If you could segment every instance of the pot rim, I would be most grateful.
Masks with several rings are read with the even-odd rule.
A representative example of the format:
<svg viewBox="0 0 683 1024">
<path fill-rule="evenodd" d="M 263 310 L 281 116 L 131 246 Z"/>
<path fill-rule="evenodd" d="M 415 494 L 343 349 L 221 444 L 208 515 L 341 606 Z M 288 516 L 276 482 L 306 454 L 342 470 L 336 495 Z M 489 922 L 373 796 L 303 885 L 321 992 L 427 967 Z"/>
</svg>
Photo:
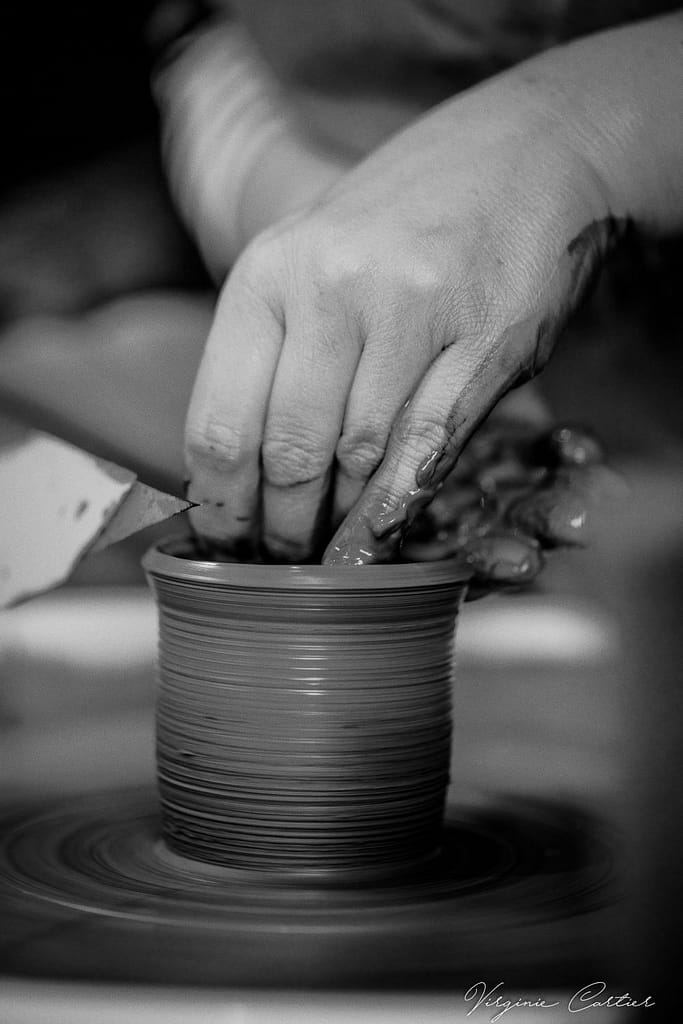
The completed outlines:
<svg viewBox="0 0 683 1024">
<path fill-rule="evenodd" d="M 184 582 L 232 586 L 244 588 L 293 589 L 310 588 L 328 590 L 356 590 L 361 592 L 376 590 L 391 590 L 449 584 L 466 586 L 472 576 L 472 570 L 463 559 L 453 558 L 429 562 L 374 564 L 361 567 L 287 564 L 261 564 L 234 562 L 218 562 L 180 556 L 179 551 L 190 539 L 189 534 L 175 534 L 161 539 L 148 550 L 142 560 L 143 569 L 152 577 L 178 580 Z"/>
</svg>

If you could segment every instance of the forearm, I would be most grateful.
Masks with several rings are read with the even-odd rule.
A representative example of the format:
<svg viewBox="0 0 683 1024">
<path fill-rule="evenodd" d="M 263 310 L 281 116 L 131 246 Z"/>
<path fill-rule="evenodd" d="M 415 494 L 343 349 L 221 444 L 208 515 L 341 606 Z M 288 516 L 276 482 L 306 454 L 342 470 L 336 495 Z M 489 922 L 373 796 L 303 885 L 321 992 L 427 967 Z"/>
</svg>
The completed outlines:
<svg viewBox="0 0 683 1024">
<path fill-rule="evenodd" d="M 190 230 L 195 234 L 205 262 L 219 280 L 252 237 L 303 203 L 314 199 L 345 169 L 338 157 L 318 151 L 299 130 L 282 89 L 241 27 L 225 19 L 200 28 L 175 60 L 156 77 L 155 90 L 163 118 L 165 161 L 175 199 Z"/>
<path fill-rule="evenodd" d="M 631 219 L 640 229 L 660 235 L 673 234 L 683 229 L 683 11 L 580 39 L 566 46 L 552 49 L 522 64 L 507 73 L 522 92 L 545 95 L 564 120 L 570 137 L 603 180 L 613 215 Z"/>
</svg>

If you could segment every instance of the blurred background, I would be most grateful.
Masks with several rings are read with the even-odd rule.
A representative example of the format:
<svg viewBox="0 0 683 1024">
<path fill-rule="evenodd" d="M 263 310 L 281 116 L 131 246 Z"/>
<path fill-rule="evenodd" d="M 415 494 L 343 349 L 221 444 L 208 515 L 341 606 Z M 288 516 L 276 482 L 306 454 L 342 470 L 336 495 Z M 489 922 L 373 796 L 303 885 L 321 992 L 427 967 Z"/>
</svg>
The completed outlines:
<svg viewBox="0 0 683 1024">
<path fill-rule="evenodd" d="M 607 525 L 594 550 L 555 556 L 538 591 L 528 596 L 496 598 L 466 606 L 460 630 L 453 772 L 453 798 L 465 802 L 487 792 L 535 795 L 583 805 L 615 830 L 624 885 L 608 970 L 637 992 L 664 993 L 673 971 L 666 931 L 678 924 L 681 799 L 681 671 L 683 435 L 680 293 L 683 245 L 646 245 L 630 238 L 563 340 L 541 384 L 557 419 L 584 422 L 603 437 L 611 460 L 629 479 L 633 495 L 622 520 Z M 160 165 L 157 118 L 148 87 L 152 60 L 145 33 L 152 5 L 148 0 L 7 3 L 0 8 L 0 98 L 5 159 L 0 167 L 0 395 L 2 410 L 135 470 L 146 483 L 182 493 L 182 417 L 211 318 L 212 285 L 170 202 Z M 163 526 L 89 559 L 66 588 L 0 616 L 0 728 L 3 797 L 19 799 L 38 794 L 65 794 L 152 779 L 155 613 L 139 567 L 140 556 Z M 1 518 L 13 515 L 11 495 L 3 495 Z M 67 413 L 74 400 L 81 406 L 77 426 Z"/>
</svg>

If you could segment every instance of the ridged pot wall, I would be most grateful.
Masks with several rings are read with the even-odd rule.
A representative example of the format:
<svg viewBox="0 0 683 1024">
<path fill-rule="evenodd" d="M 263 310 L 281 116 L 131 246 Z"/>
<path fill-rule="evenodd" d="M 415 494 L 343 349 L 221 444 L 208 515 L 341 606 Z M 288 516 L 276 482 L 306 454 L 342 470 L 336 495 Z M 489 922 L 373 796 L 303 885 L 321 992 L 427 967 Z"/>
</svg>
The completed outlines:
<svg viewBox="0 0 683 1024">
<path fill-rule="evenodd" d="M 144 564 L 159 605 L 159 685 L 157 711 L 157 759 L 163 833 L 167 845 L 183 856 L 252 873 L 325 880 L 391 875 L 405 871 L 437 852 L 448 778 L 454 625 L 466 583 L 454 562 L 348 568 L 273 566 L 204 562 L 184 556 L 188 542 L 175 540 L 149 551 Z"/>
</svg>

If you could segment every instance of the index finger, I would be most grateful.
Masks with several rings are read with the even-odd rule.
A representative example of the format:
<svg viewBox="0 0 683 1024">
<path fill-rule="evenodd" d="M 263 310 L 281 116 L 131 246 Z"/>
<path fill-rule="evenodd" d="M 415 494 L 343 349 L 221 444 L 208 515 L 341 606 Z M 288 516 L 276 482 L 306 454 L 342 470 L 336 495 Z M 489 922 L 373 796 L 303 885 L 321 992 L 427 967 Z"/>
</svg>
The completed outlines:
<svg viewBox="0 0 683 1024">
<path fill-rule="evenodd" d="M 393 559 L 408 525 L 432 499 L 453 466 L 466 441 L 500 398 L 519 378 L 527 345 L 533 346 L 530 328 L 528 339 L 525 334 L 511 339 L 505 331 L 500 339 L 461 339 L 442 351 L 434 361 L 394 424 L 384 460 L 327 548 L 322 562 L 334 565 L 359 565 Z"/>
<path fill-rule="evenodd" d="M 199 505 L 191 513 L 192 525 L 199 536 L 223 548 L 245 555 L 252 552 L 258 540 L 259 526 L 260 454 L 269 397 L 283 341 L 283 327 L 275 302 L 274 288 L 266 274 L 256 268 L 248 253 L 237 263 L 221 294 L 195 384 L 186 422 L 185 451 L 189 481 L 188 498 Z"/>
</svg>

